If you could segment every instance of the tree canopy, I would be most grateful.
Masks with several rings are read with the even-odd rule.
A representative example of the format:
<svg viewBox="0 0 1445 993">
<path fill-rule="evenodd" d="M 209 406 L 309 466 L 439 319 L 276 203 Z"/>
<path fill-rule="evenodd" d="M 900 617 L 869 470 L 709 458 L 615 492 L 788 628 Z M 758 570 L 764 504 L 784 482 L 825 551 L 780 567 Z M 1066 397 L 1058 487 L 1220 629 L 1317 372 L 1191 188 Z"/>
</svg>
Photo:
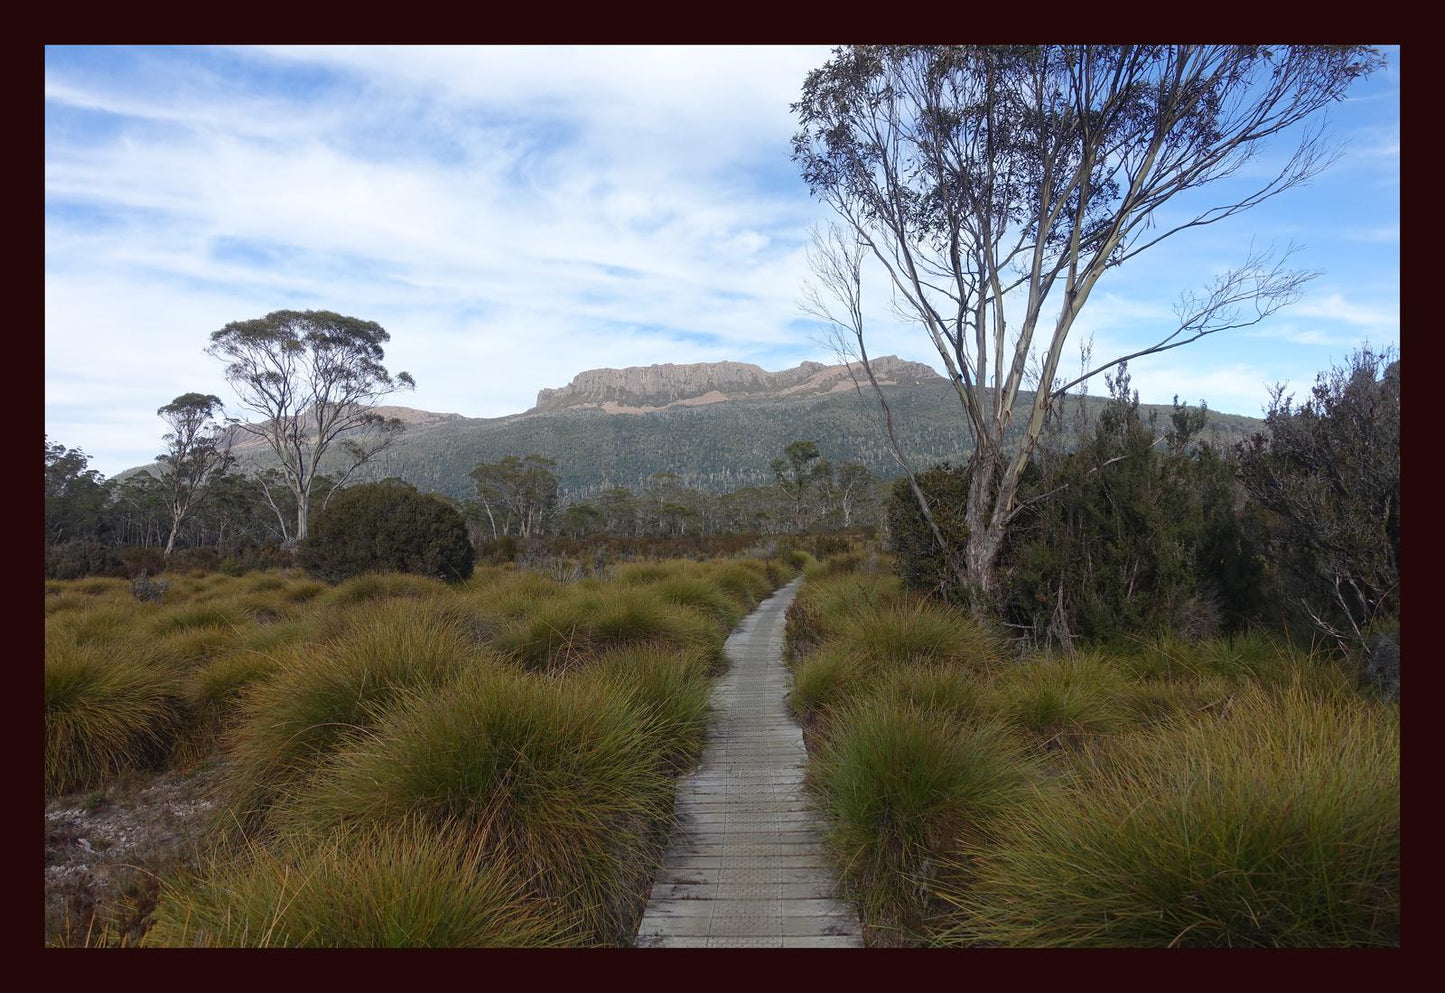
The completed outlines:
<svg viewBox="0 0 1445 993">
<path fill-rule="evenodd" d="M 263 418 L 259 423 L 241 424 L 240 428 L 263 439 L 277 458 L 283 478 L 296 502 L 296 529 L 290 541 L 305 539 L 312 486 L 326 452 L 340 448 L 348 457 L 339 484 L 386 447 L 403 425 L 398 419 L 381 417 L 374 409 L 389 393 L 416 387 L 413 378 L 404 371 L 393 377 L 384 366 L 384 345 L 391 337 L 379 324 L 330 312 L 279 310 L 255 320 L 233 322 L 212 334 L 207 352 L 226 363 L 225 376 L 238 395 L 241 405 Z"/>
<path fill-rule="evenodd" d="M 1360 46 L 1053 45 L 1049 46 L 851 46 L 808 75 L 798 104 L 794 157 L 811 192 L 832 207 L 840 223 L 815 241 L 809 309 L 832 326 L 841 350 L 861 360 L 870 379 L 861 296 L 865 263 L 879 265 L 906 316 L 923 326 L 952 380 L 972 449 L 966 545 L 954 560 L 961 579 L 989 594 L 1005 530 L 1018 511 L 1017 488 L 1054 403 L 1068 389 L 1128 359 L 1176 348 L 1210 334 L 1255 323 L 1296 299 L 1309 274 L 1287 266 L 1291 249 L 1249 248 L 1235 268 L 1181 294 L 1174 323 L 1146 348 L 1102 362 L 1070 383 L 1057 376 L 1066 339 L 1102 275 L 1168 238 L 1239 214 L 1309 179 L 1333 160 L 1316 115 L 1383 63 L 1379 52 Z M 1297 143 L 1282 165 L 1243 192 L 1234 185 L 1210 206 L 1167 215 L 1159 209 L 1181 194 L 1235 176 L 1271 138 L 1293 136 Z M 1011 456 L 1004 453 L 1004 432 L 1022 424 L 1022 442 Z M 1025 409 L 1015 410 L 1030 379 L 1039 386 Z M 928 518 L 925 495 L 912 486 Z"/>
</svg>

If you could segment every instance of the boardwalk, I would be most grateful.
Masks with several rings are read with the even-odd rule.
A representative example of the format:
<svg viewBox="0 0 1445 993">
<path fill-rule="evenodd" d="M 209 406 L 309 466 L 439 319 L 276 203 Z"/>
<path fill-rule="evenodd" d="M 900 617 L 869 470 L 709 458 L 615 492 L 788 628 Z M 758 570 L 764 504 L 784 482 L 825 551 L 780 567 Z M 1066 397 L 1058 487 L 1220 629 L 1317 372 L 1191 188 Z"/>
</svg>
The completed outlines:
<svg viewBox="0 0 1445 993">
<path fill-rule="evenodd" d="M 734 630 L 725 647 L 732 667 L 714 691 L 713 704 L 718 713 L 700 768 L 680 783 L 677 799 L 678 820 L 634 944 L 638 947 L 862 947 L 859 924 L 851 907 L 833 898 L 836 882 L 823 854 L 820 819 L 806 801 L 801 786 L 806 755 L 800 729 L 792 720 L 783 702 L 792 678 L 781 662 L 785 614 L 801 579 L 777 592 Z"/>
</svg>

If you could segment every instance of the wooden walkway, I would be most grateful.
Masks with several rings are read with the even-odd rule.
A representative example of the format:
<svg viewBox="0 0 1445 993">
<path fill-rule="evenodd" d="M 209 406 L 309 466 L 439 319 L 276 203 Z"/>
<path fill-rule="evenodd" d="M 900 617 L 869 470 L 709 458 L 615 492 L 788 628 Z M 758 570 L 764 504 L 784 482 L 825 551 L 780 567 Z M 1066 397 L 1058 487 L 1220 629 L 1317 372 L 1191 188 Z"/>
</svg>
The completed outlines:
<svg viewBox="0 0 1445 993">
<path fill-rule="evenodd" d="M 725 645 L 731 668 L 715 689 L 712 701 L 717 713 L 699 769 L 680 783 L 676 804 L 678 819 L 634 944 L 638 947 L 863 947 L 858 919 L 850 906 L 834 898 L 836 881 L 823 852 L 821 819 L 806 801 L 801 785 L 806 757 L 801 731 L 787 711 L 784 698 L 791 686 L 791 675 L 781 662 L 786 611 L 802 581 L 800 577 L 778 591 L 737 627 Z"/>
</svg>

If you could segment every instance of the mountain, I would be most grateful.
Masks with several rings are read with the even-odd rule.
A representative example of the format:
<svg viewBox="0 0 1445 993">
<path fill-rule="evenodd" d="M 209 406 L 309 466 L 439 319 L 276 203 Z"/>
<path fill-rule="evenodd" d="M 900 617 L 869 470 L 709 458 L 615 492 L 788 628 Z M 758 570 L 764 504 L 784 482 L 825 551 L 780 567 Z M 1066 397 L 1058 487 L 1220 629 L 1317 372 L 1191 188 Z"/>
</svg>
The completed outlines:
<svg viewBox="0 0 1445 993">
<path fill-rule="evenodd" d="M 535 452 L 554 459 L 564 495 L 586 499 L 615 484 L 636 488 L 654 473 L 675 473 L 683 484 L 719 492 L 773 481 L 769 465 L 793 439 L 812 439 L 832 462 L 860 461 L 882 478 L 901 474 L 885 438 L 880 404 L 859 368 L 810 362 L 774 373 L 747 363 L 722 362 L 592 370 L 578 374 L 566 387 L 540 390 L 534 409 L 498 418 L 474 418 L 390 406 L 378 412 L 405 420 L 408 429 L 360 478 L 400 476 L 422 489 L 465 499 L 476 495 L 469 473 L 479 463 Z M 956 394 L 948 381 L 928 366 L 888 356 L 873 359 L 874 370 L 888 397 L 900 441 L 916 468 L 943 459 L 962 459 L 968 444 Z M 1236 440 L 1261 427 L 1258 419 L 1211 412 L 1205 434 L 1221 444 Z M 270 456 L 262 444 L 249 437 L 235 451 L 252 468 L 265 464 Z M 1083 400 L 1083 417 L 1090 420 L 1105 401 L 1094 396 Z M 1142 406 L 1146 417 L 1156 411 L 1166 426 L 1169 407 Z"/>
<path fill-rule="evenodd" d="M 796 368 L 771 373 L 753 364 L 727 362 L 680 365 L 668 364 L 620 369 L 598 369 L 579 373 L 565 388 L 540 390 L 534 412 L 595 408 L 611 413 L 645 414 L 675 406 L 697 406 L 742 399 L 801 398 L 854 389 L 855 383 L 865 380 L 858 364 L 828 366 L 808 360 Z M 874 373 L 881 385 L 915 385 L 942 379 L 930 366 L 886 356 L 872 361 Z"/>
</svg>

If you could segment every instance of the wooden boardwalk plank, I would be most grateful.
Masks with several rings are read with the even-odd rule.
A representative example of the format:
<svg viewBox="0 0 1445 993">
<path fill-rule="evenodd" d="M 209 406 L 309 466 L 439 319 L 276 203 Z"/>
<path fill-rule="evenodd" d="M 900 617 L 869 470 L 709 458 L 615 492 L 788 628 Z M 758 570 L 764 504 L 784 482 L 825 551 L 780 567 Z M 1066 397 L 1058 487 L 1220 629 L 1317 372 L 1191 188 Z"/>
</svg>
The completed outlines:
<svg viewBox="0 0 1445 993">
<path fill-rule="evenodd" d="M 788 713 L 784 699 L 791 686 L 791 675 L 782 663 L 784 616 L 802 580 L 796 579 L 769 598 L 731 634 L 725 648 L 732 667 L 715 688 L 712 701 L 717 714 L 699 768 L 679 784 L 676 803 L 677 821 L 634 943 L 635 947 L 862 947 L 861 930 L 853 908 L 834 897 L 838 888 L 823 847 L 823 823 L 801 789 L 806 756 L 801 730 Z"/>
</svg>

